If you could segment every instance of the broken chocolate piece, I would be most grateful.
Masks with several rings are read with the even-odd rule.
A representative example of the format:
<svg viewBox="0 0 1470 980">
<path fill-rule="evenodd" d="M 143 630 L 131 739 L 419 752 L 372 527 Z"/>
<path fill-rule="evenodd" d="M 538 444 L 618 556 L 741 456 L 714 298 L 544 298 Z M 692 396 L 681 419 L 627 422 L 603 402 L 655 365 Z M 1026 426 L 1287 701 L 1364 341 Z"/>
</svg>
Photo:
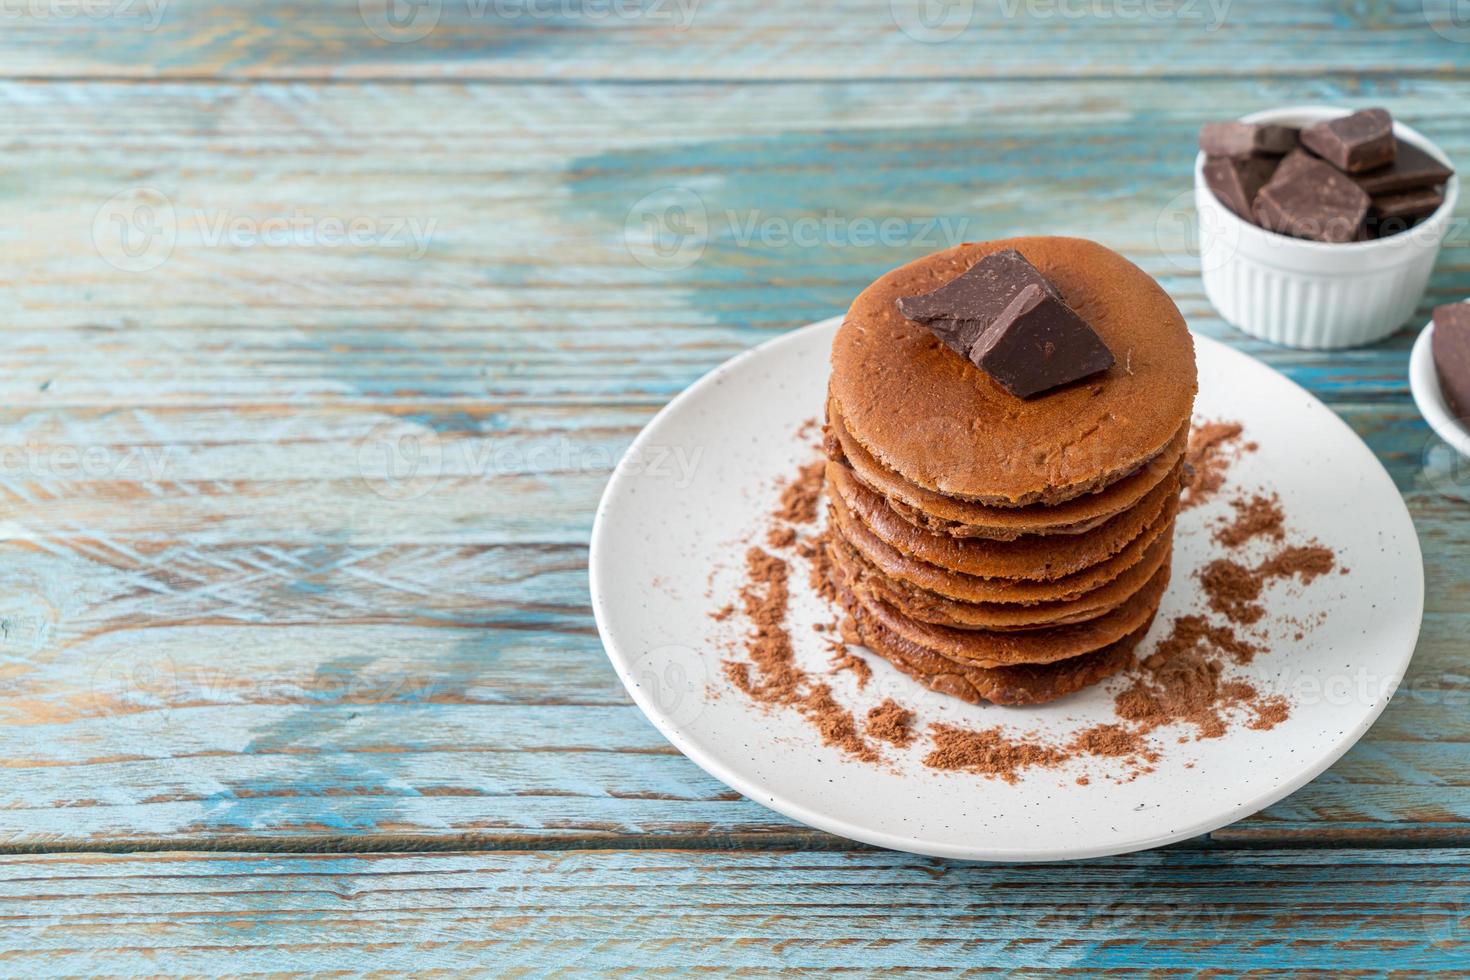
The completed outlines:
<svg viewBox="0 0 1470 980">
<path fill-rule="evenodd" d="M 1014 396 L 1026 398 L 1110 368 L 1114 363 L 1114 356 L 1094 330 L 1057 296 L 1033 282 L 1023 288 L 976 342 L 969 358 Z"/>
<path fill-rule="evenodd" d="M 1403 219 L 1408 220 L 1421 218 L 1431 214 L 1443 204 L 1444 198 L 1441 192 L 1432 187 L 1424 189 L 1410 190 L 1405 192 L 1372 197 L 1371 208 L 1376 218 L 1383 219 Z"/>
<path fill-rule="evenodd" d="M 1199 147 L 1207 156 L 1218 157 L 1245 158 L 1258 154 L 1281 155 L 1289 152 L 1298 145 L 1298 130 L 1287 126 L 1255 124 L 1239 122 L 1208 123 L 1201 127 L 1199 135 Z"/>
<path fill-rule="evenodd" d="M 1433 313 L 1433 330 L 1431 336 L 1431 350 L 1442 394 L 1452 413 L 1460 420 L 1470 419 L 1470 304 L 1464 302 L 1437 307 Z"/>
<path fill-rule="evenodd" d="M 1359 173 L 1392 163 L 1395 158 L 1395 142 L 1392 119 L 1387 110 L 1380 108 L 1371 108 L 1306 127 L 1301 131 L 1300 138 L 1303 145 L 1343 172 Z"/>
<path fill-rule="evenodd" d="M 1453 175 L 1453 170 L 1425 151 L 1405 141 L 1397 140 L 1394 161 L 1388 165 L 1352 177 L 1364 191 L 1375 196 L 1441 185 Z"/>
<path fill-rule="evenodd" d="M 1216 157 L 1207 157 L 1203 170 L 1203 175 L 1206 183 L 1219 201 L 1243 219 L 1253 221 L 1252 206 L 1257 193 L 1271 178 L 1276 168 L 1276 160 L 1266 157 L 1251 157 L 1243 159 L 1236 159 L 1224 156 Z"/>
<path fill-rule="evenodd" d="M 1256 220 L 1262 227 L 1284 234 L 1323 242 L 1342 243 L 1358 240 L 1371 199 L 1347 176 L 1328 164 L 1308 158 L 1294 161 L 1288 156 L 1271 180 L 1256 195 L 1253 211 Z"/>
<path fill-rule="evenodd" d="M 987 256 L 959 276 L 930 293 L 898 299 L 898 307 L 904 316 L 924 324 L 943 342 L 965 358 L 983 331 L 1002 312 L 1021 289 L 1029 284 L 1037 285 L 1051 295 L 1060 298 L 1054 286 L 1017 250 L 1008 249 Z"/>
</svg>

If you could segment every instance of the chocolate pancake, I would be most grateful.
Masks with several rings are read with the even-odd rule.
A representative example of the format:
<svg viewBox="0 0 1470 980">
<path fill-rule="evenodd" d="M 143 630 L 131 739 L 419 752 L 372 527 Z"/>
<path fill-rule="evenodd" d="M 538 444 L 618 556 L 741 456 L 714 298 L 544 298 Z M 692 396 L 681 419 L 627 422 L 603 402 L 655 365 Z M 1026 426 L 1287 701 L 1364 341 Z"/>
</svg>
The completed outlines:
<svg viewBox="0 0 1470 980">
<path fill-rule="evenodd" d="M 849 432 L 876 460 L 908 481 L 936 493 L 995 506 L 1059 504 L 1117 481 L 1160 452 L 1189 420 L 1197 383 L 1192 340 L 1177 307 L 1152 278 L 1121 256 L 1096 243 L 1076 238 L 1031 237 L 957 246 L 920 259 L 886 274 L 866 289 L 852 305 L 833 343 L 831 389 Z M 1093 328 L 1117 360 L 1106 372 L 1027 400 L 1014 397 L 973 364 L 944 345 L 928 328 L 901 315 L 897 299 L 929 292 L 962 274 L 984 256 L 1009 248 L 1017 249 L 1058 289 L 1065 302 Z"/>
<path fill-rule="evenodd" d="M 1027 604 L 1078 598 L 1108 583 L 1141 560 L 1148 546 L 1166 532 L 1172 532 L 1173 520 L 1178 508 L 1177 498 L 1171 499 L 1158 519 L 1115 555 L 1105 561 L 1068 576 L 1050 581 L 1033 581 L 984 578 L 952 572 L 907 556 L 880 540 L 860 522 L 847 513 L 840 499 L 829 495 L 829 526 L 860 554 L 891 579 L 961 601 Z"/>
<path fill-rule="evenodd" d="M 973 704 L 988 702 L 1004 705 L 1036 704 L 1056 700 L 1130 667 L 1134 662 L 1134 650 L 1148 632 L 1153 616 L 1129 634 L 1096 652 L 1050 664 L 983 668 L 961 664 L 919 646 L 874 621 L 845 586 L 839 570 L 833 570 L 833 584 L 850 616 L 855 639 L 908 675 L 933 690 Z"/>
<path fill-rule="evenodd" d="M 898 517 L 881 497 L 857 480 L 849 468 L 829 461 L 825 476 L 831 496 L 840 500 L 848 514 L 886 544 L 908 556 L 951 571 L 979 577 L 1050 581 L 1067 576 L 1104 561 L 1121 550 L 1159 517 L 1179 489 L 1178 469 L 1151 489 L 1137 504 L 1084 535 L 1024 536 L 1008 542 L 971 538 L 957 538 L 921 529 Z"/>
<path fill-rule="evenodd" d="M 989 668 L 1022 664 L 1048 664 L 1100 650 L 1138 628 L 1154 614 L 1169 580 L 1170 564 L 1166 559 L 1145 586 L 1107 614 L 1080 623 L 1029 630 L 989 631 L 955 629 L 918 621 L 904 615 L 891 605 L 854 582 L 852 591 L 870 619 L 912 643 L 960 663 Z"/>
<path fill-rule="evenodd" d="M 836 402 L 829 400 L 827 411 L 828 432 L 827 451 L 832 458 L 848 464 L 857 479 L 885 499 L 898 515 L 919 527 L 957 537 L 977 537 L 1008 542 L 1024 534 L 1041 535 L 1086 533 L 1136 503 L 1173 470 L 1187 447 L 1189 426 L 1182 426 L 1164 450 L 1131 473 L 1101 489 L 1054 506 L 998 507 L 947 497 L 911 483 L 878 462 L 848 433 Z"/>
<path fill-rule="evenodd" d="M 1009 630 L 1065 625 L 1094 619 L 1114 609 L 1147 584 L 1159 567 L 1169 558 L 1172 534 L 1166 533 L 1158 536 L 1147 548 L 1142 559 L 1109 583 L 1075 599 L 1023 605 L 1007 603 L 980 603 L 960 602 L 889 578 L 859 555 L 840 535 L 830 535 L 829 553 L 832 561 L 842 565 L 845 576 L 858 589 L 867 591 L 893 606 L 901 614 L 918 621 L 959 629 Z"/>
</svg>

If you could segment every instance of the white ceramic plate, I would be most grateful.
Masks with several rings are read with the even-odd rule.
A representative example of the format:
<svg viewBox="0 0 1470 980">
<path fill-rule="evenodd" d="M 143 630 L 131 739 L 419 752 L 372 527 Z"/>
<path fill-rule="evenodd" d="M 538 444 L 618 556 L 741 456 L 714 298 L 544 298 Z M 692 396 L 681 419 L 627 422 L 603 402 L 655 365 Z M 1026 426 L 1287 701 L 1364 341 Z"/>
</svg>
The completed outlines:
<svg viewBox="0 0 1470 980">
<path fill-rule="evenodd" d="M 810 725 L 790 710 L 763 711 L 726 684 L 719 667 L 747 628 L 738 615 L 717 623 L 709 613 L 737 594 L 746 544 L 758 540 L 776 498 L 776 481 L 813 457 L 812 436 L 797 438 L 798 427 L 821 412 L 837 319 L 792 332 L 732 359 L 683 392 L 645 428 L 611 478 L 597 513 L 590 558 L 592 603 L 608 656 L 638 706 L 678 749 L 716 778 L 758 803 L 817 828 L 879 846 L 943 857 L 1012 861 L 1081 858 L 1154 847 L 1214 830 L 1270 805 L 1320 774 L 1361 737 L 1386 705 L 1414 650 L 1423 608 L 1422 563 L 1413 525 L 1388 474 L 1354 433 L 1312 395 L 1252 358 L 1205 338 L 1196 338 L 1201 387 L 1197 417 L 1241 420 L 1260 447 L 1233 466 L 1228 487 L 1270 487 L 1282 497 L 1295 539 L 1329 543 L 1351 574 L 1326 576 L 1307 587 L 1273 584 L 1270 604 L 1277 632 L 1330 610 L 1330 618 L 1238 670 L 1264 690 L 1289 694 L 1295 702 L 1288 720 L 1268 732 L 1236 726 L 1223 738 L 1174 744 L 1190 727 L 1158 732 L 1167 749 L 1156 771 L 1118 786 L 1106 761 L 1081 760 L 1062 770 L 1032 770 L 1015 783 L 923 767 L 924 738 L 904 753 L 884 747 L 890 766 L 864 765 L 822 745 Z M 973 706 L 927 691 L 873 656 L 874 678 L 860 693 L 850 672 L 831 677 L 836 697 L 859 713 L 890 695 L 917 712 L 920 727 L 938 721 L 1060 734 L 1113 718 L 1112 697 L 1119 679 L 1051 704 L 1024 708 Z M 1207 521 L 1227 509 L 1223 495 L 1181 517 L 1171 586 L 1145 652 L 1175 615 L 1192 608 L 1193 569 L 1211 557 Z M 790 625 L 802 666 L 825 672 L 829 653 L 810 623 L 833 620 L 796 574 Z"/>
<path fill-rule="evenodd" d="M 1431 345 L 1434 326 L 1432 320 L 1421 332 L 1412 349 L 1409 370 L 1411 390 L 1419 411 L 1437 435 L 1462 455 L 1470 457 L 1470 430 L 1458 420 L 1444 399 L 1434 365 Z"/>
</svg>

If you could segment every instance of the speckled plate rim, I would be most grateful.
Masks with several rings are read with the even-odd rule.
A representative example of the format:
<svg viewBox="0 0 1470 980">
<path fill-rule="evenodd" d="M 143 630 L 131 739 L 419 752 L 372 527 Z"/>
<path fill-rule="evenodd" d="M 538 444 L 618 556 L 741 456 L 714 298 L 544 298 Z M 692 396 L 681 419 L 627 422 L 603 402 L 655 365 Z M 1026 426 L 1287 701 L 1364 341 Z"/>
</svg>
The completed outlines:
<svg viewBox="0 0 1470 980">
<path fill-rule="evenodd" d="M 1436 434 L 1463 456 L 1470 457 L 1470 430 L 1457 419 L 1445 401 L 1433 361 L 1432 344 L 1434 326 L 1432 320 L 1421 331 L 1412 347 L 1409 364 L 1409 379 L 1412 396 L 1420 413 Z"/>
<path fill-rule="evenodd" d="M 804 824 L 855 841 L 894 850 L 947 859 L 1010 862 L 1076 860 L 1149 850 L 1215 831 L 1271 806 L 1312 781 L 1333 765 L 1371 728 L 1392 698 L 1411 661 L 1422 623 L 1424 596 L 1422 555 L 1410 516 L 1387 471 L 1351 428 L 1306 390 L 1268 366 L 1220 342 L 1195 334 L 1196 352 L 1237 362 L 1247 370 L 1270 372 L 1308 403 L 1320 407 L 1325 417 L 1361 449 L 1374 477 L 1392 489 L 1399 508 L 1383 518 L 1398 522 L 1405 567 L 1414 570 L 1403 612 L 1405 622 L 1412 621 L 1412 630 L 1393 659 L 1382 667 L 1380 693 L 1328 748 L 1288 778 L 1229 809 L 1184 824 L 1137 835 L 1129 840 L 1081 845 L 1060 843 L 1047 847 L 956 846 L 907 835 L 874 830 L 788 798 L 753 780 L 722 758 L 718 747 L 707 746 L 687 737 L 632 672 L 633 657 L 620 641 L 609 603 L 606 581 L 622 570 L 608 545 L 609 523 L 637 475 L 628 462 L 656 441 L 663 423 L 676 416 L 705 389 L 720 384 L 752 360 L 779 355 L 787 347 L 826 333 L 828 342 L 843 318 L 839 316 L 807 325 L 742 352 L 706 374 L 670 402 L 644 427 L 610 477 L 595 514 L 589 553 L 589 583 L 593 611 L 604 648 L 624 688 L 645 716 L 678 750 L 707 773 L 749 799 Z"/>
</svg>

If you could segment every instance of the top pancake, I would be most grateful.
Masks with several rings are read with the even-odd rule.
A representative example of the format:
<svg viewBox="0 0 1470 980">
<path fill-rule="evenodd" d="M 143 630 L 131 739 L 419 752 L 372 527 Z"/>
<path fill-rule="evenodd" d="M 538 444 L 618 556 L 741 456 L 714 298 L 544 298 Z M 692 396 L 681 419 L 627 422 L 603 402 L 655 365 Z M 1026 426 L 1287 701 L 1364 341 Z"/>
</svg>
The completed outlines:
<svg viewBox="0 0 1470 980">
<path fill-rule="evenodd" d="M 960 246 L 936 253 L 887 273 L 857 297 L 833 342 L 830 392 L 852 437 L 882 464 L 916 485 L 934 492 L 994 506 L 1056 504 L 1112 483 L 1159 453 L 1189 419 L 1197 384 L 1193 345 L 1184 320 L 1170 298 L 1146 273 L 1109 249 L 1088 240 L 1054 237 L 1026 237 Z M 1016 249 L 1056 285 L 1067 303 L 1094 328 L 1117 360 L 1109 371 L 1027 400 L 1012 396 L 971 363 L 942 344 L 926 327 L 901 315 L 895 302 L 901 297 L 929 292 L 958 276 L 988 254 L 1008 248 Z"/>
</svg>

